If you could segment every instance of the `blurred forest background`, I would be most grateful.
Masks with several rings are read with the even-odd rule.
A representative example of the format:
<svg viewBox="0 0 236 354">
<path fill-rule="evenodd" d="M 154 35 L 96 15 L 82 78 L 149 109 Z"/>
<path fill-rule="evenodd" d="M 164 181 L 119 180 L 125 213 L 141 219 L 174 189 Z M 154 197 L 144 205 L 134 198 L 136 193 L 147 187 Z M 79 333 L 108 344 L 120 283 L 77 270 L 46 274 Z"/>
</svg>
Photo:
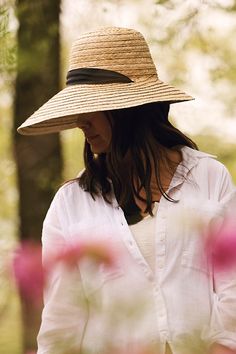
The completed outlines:
<svg viewBox="0 0 236 354">
<path fill-rule="evenodd" d="M 30 344 L 24 343 L 20 301 L 13 282 L 9 280 L 6 262 L 19 239 L 30 238 L 39 239 L 41 223 L 55 191 L 64 180 L 74 177 L 83 166 L 82 157 L 83 137 L 77 129 L 38 138 L 20 137 L 16 133 L 16 127 L 44 102 L 65 85 L 68 57 L 72 41 L 82 33 L 103 26 L 113 25 L 134 28 L 141 31 L 149 43 L 161 79 L 181 88 L 196 98 L 194 101 L 171 106 L 171 117 L 175 125 L 196 141 L 201 150 L 217 155 L 219 160 L 227 166 L 236 183 L 236 109 L 235 105 L 236 93 L 236 1 L 232 0 L 127 0 L 34 0 L 0 0 L 0 171 L 1 175 L 0 192 L 0 319 L 0 354 L 22 354 L 23 347 L 30 348 Z"/>
</svg>

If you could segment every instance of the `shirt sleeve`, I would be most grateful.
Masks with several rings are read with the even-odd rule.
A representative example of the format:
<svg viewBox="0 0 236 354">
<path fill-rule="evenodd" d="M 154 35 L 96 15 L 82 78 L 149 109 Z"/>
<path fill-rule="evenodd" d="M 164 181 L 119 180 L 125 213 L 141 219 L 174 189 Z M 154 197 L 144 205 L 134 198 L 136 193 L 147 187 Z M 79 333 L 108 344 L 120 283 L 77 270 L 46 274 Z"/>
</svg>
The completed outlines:
<svg viewBox="0 0 236 354">
<path fill-rule="evenodd" d="M 85 325 L 87 317 L 86 301 L 80 276 L 79 268 L 75 267 L 69 270 L 64 266 L 58 264 L 54 266 L 49 275 L 44 294 L 44 308 L 42 314 L 42 320 L 40 330 L 38 336 L 38 354 L 51 354 L 65 352 L 76 349 L 78 351 L 81 344 Z M 49 209 L 43 225 L 42 241 L 43 247 L 43 261 L 45 268 L 47 263 L 56 253 L 61 251 L 65 245 L 65 236 L 60 222 L 60 218 L 64 214 L 63 205 L 63 197 L 59 192 L 55 197 Z"/>
<path fill-rule="evenodd" d="M 233 350 L 236 350 L 236 266 L 224 271 L 213 271 L 214 293 L 214 300 L 210 325 L 205 334 L 210 344 L 217 343 L 221 344 Z M 218 199 L 222 206 L 224 217 L 226 216 L 228 212 L 236 214 L 236 190 L 234 186 L 230 174 L 222 164 L 219 178 L 218 179 Z"/>
</svg>

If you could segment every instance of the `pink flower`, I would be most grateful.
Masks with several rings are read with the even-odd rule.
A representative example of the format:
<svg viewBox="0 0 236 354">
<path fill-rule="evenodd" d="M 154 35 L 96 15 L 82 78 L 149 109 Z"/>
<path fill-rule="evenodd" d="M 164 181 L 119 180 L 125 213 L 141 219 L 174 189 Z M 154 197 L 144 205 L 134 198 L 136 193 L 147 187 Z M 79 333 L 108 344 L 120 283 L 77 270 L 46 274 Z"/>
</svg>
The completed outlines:
<svg viewBox="0 0 236 354">
<path fill-rule="evenodd" d="M 63 249 L 63 250 L 56 255 L 52 264 L 56 263 L 61 262 L 69 268 L 72 268 L 78 264 L 82 259 L 86 258 L 90 259 L 96 263 L 103 264 L 108 267 L 113 267 L 116 262 L 117 256 L 110 244 L 100 241 L 80 241 L 75 244 L 67 244 Z"/>
<path fill-rule="evenodd" d="M 106 267 L 113 267 L 116 262 L 116 254 L 110 245 L 101 241 L 81 241 L 74 244 L 67 243 L 62 250 L 49 258 L 45 263 L 45 268 L 42 267 L 42 257 L 41 246 L 32 242 L 25 242 L 16 249 L 12 265 L 14 275 L 19 291 L 26 300 L 30 301 L 33 305 L 37 306 L 41 304 L 42 300 L 43 289 L 50 273 L 58 264 L 62 264 L 68 268 L 69 270 L 75 267 L 82 259 L 87 258 L 96 263 L 102 264 Z"/>
<path fill-rule="evenodd" d="M 219 271 L 224 270 L 230 269 L 234 266 L 236 266 L 236 222 L 235 217 L 231 216 L 227 216 L 224 220 L 221 226 L 215 224 L 212 226 L 208 236 L 207 247 L 207 252 L 211 255 L 214 268 Z"/>
<path fill-rule="evenodd" d="M 45 277 L 44 272 L 42 267 L 41 256 L 41 246 L 35 243 L 31 242 L 25 242 L 16 249 L 15 254 L 13 261 L 13 273 L 18 287 L 20 292 L 25 299 L 30 301 L 33 305 L 37 306 L 40 305 L 42 298 L 42 294 L 45 281 Z"/>
</svg>

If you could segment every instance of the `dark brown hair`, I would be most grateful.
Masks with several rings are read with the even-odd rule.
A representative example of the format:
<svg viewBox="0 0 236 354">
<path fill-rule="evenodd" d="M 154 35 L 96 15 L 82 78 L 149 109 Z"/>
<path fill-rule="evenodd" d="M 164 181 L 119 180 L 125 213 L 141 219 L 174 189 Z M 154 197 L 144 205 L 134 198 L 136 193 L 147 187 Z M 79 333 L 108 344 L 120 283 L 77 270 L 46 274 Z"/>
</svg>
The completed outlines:
<svg viewBox="0 0 236 354">
<path fill-rule="evenodd" d="M 187 146 L 197 150 L 196 144 L 171 124 L 168 119 L 169 109 L 169 103 L 165 102 L 148 104 L 124 109 L 114 110 L 105 113 L 111 125 L 112 131 L 112 140 L 109 152 L 96 155 L 92 154 L 89 143 L 85 142 L 84 151 L 84 156 L 85 170 L 79 179 L 80 186 L 95 198 L 100 192 L 107 202 L 110 203 L 113 190 L 120 206 L 125 210 L 134 207 L 134 195 L 139 199 L 145 201 L 147 206 L 146 211 L 152 215 L 152 196 L 150 184 L 151 178 L 151 162 L 154 162 L 157 186 L 161 194 L 170 201 L 175 201 L 166 194 L 162 185 L 159 166 L 162 161 L 169 170 L 173 169 L 173 162 L 167 158 L 166 148 L 172 148 L 178 145 Z M 146 194 L 145 200 L 138 194 L 143 187 Z M 126 159 L 128 153 L 128 165 Z"/>
</svg>

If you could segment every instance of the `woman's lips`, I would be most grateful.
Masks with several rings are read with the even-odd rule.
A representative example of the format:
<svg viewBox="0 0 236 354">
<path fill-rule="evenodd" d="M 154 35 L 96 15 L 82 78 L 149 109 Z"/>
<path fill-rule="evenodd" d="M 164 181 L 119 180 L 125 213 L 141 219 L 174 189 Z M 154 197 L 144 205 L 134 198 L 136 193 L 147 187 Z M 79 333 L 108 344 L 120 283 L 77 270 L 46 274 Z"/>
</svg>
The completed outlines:
<svg viewBox="0 0 236 354">
<path fill-rule="evenodd" d="M 86 140 L 89 142 L 91 142 L 96 139 L 99 135 L 94 135 L 92 136 L 86 136 Z"/>
</svg>

